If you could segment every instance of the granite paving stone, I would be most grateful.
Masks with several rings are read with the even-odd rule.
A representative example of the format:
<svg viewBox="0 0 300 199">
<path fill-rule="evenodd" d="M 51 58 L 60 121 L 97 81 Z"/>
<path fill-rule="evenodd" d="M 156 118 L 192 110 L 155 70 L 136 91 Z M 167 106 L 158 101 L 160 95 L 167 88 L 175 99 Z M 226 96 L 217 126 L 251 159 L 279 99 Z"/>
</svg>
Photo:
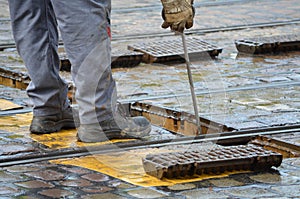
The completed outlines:
<svg viewBox="0 0 300 199">
<path fill-rule="evenodd" d="M 87 187 L 92 185 L 93 184 L 89 181 L 83 179 L 80 179 L 76 180 L 67 180 L 60 182 L 61 185 L 71 187 Z"/>
<path fill-rule="evenodd" d="M 114 187 L 120 189 L 125 189 L 136 188 L 136 186 L 132 184 L 123 182 L 124 181 L 120 181 L 116 179 L 114 179 L 108 182 L 108 184 L 109 187 Z"/>
<path fill-rule="evenodd" d="M 81 176 L 81 177 L 90 181 L 97 182 L 101 182 L 108 181 L 110 178 L 106 175 L 98 173 L 94 174 L 88 174 Z"/>
<path fill-rule="evenodd" d="M 188 184 L 177 184 L 172 186 L 168 186 L 168 190 L 169 189 L 173 191 L 181 191 L 188 190 L 196 188 L 196 185 L 191 183 L 186 183 Z"/>
<path fill-rule="evenodd" d="M 249 177 L 251 179 L 258 182 L 269 184 L 273 184 L 280 183 L 282 182 L 282 178 L 280 174 L 264 173 L 260 173 L 262 174 L 253 175 Z"/>
<path fill-rule="evenodd" d="M 3 196 L 12 195 L 19 194 L 23 191 L 16 189 L 18 188 L 15 188 L 7 186 L 0 186 L 0 194 L 1 198 Z"/>
<path fill-rule="evenodd" d="M 31 189 L 42 188 L 52 188 L 55 186 L 52 184 L 44 181 L 38 180 L 30 180 L 32 181 L 18 182 L 14 184 L 20 187 Z"/>
<path fill-rule="evenodd" d="M 258 197 L 274 197 L 278 196 L 278 194 L 271 190 L 270 187 L 266 186 L 267 187 L 260 186 L 256 186 L 255 184 L 255 186 L 237 187 L 233 187 L 229 189 L 227 189 L 223 192 L 233 197 L 237 197 L 252 198 L 253 196 Z"/>
<path fill-rule="evenodd" d="M 223 199 L 227 198 L 227 196 L 226 194 L 214 191 L 214 189 L 209 188 L 206 188 L 202 189 L 196 189 L 188 191 L 185 191 L 178 194 L 182 195 L 187 199 L 194 199 L 199 197 L 204 198 L 208 198 Z"/>
<path fill-rule="evenodd" d="M 287 186 L 273 186 L 271 189 L 277 192 L 282 196 L 287 197 L 294 197 L 299 198 L 300 194 L 300 186 L 298 185 L 289 185 Z"/>
<path fill-rule="evenodd" d="M 136 198 L 146 199 L 147 197 L 147 199 L 156 198 L 160 198 L 167 197 L 167 195 L 159 192 L 150 188 L 142 188 L 133 190 L 127 192 L 127 194 Z"/>
<path fill-rule="evenodd" d="M 89 173 L 90 172 L 86 169 L 81 168 L 77 167 L 70 167 L 72 168 L 68 167 L 61 166 L 60 168 L 69 172 L 77 174 L 83 174 L 81 175 Z"/>
<path fill-rule="evenodd" d="M 89 194 L 94 193 L 92 194 L 99 193 L 103 193 L 108 192 L 113 190 L 114 189 L 106 186 L 92 186 L 92 188 L 83 188 L 82 191 L 84 191 L 84 192 Z"/>
<path fill-rule="evenodd" d="M 228 187 L 241 186 L 245 184 L 243 183 L 230 178 L 222 178 L 220 179 L 216 179 L 208 181 L 214 185 L 214 186 L 219 187 Z"/>
<path fill-rule="evenodd" d="M 0 153 L 4 155 L 15 154 L 25 152 L 32 152 L 36 150 L 31 146 L 27 146 L 23 144 L 4 144 L 6 145 L 1 145 L 0 148 Z"/>
<path fill-rule="evenodd" d="M 291 199 L 288 197 L 263 197 L 261 199 Z M 259 197 L 257 198 L 260 199 Z"/>
<path fill-rule="evenodd" d="M 87 195 L 80 197 L 83 199 L 127 199 L 129 198 L 125 197 L 115 194 L 111 193 L 106 193 L 102 194 L 93 194 Z"/>
<path fill-rule="evenodd" d="M 291 160 L 291 165 L 295 166 L 299 168 L 300 168 L 300 158 L 296 159 L 291 159 L 292 161 Z"/>
<path fill-rule="evenodd" d="M 281 126 L 289 124 L 300 124 L 299 85 L 266 89 L 245 90 L 237 92 L 226 92 L 228 88 L 248 86 L 269 85 L 276 83 L 294 83 L 300 80 L 299 51 L 261 56 L 240 55 L 234 47 L 234 40 L 243 38 L 281 35 L 293 33 L 300 34 L 300 28 L 298 21 L 291 25 L 262 28 L 248 28 L 244 30 L 215 32 L 201 35 L 203 39 L 224 47 L 223 51 L 216 60 L 192 62 L 196 91 L 220 89 L 224 92 L 220 95 L 212 93 L 204 96 L 198 96 L 200 107 L 201 115 L 216 121 L 226 122 L 233 127 L 244 129 L 271 126 Z M 0 168 L 0 199 L 13 198 L 21 199 L 60 198 L 130 199 L 137 198 L 174 198 L 178 199 L 195 198 L 283 198 L 299 198 L 300 192 L 300 158 L 284 159 L 281 166 L 275 170 L 257 173 L 237 174 L 218 179 L 210 179 L 192 183 L 182 184 L 166 187 L 153 187 L 147 188 L 139 187 L 112 177 L 79 167 L 56 165 L 44 162 Z M 198 6 L 194 28 L 192 30 L 199 29 L 263 23 L 299 19 L 299 11 L 300 5 L 298 0 L 268 0 L 266 1 L 247 1 L 236 3 L 225 2 L 221 5 L 215 6 Z M 181 63 L 172 65 L 151 65 L 143 64 L 133 69 L 116 69 L 112 71 L 116 80 L 120 99 L 127 99 L 134 97 L 136 93 L 141 93 L 146 96 L 187 93 L 188 84 L 185 66 Z M 113 2 L 112 21 L 113 47 L 123 47 L 132 42 L 136 42 L 146 40 L 132 37 L 136 34 L 146 34 L 157 33 L 170 34 L 169 30 L 163 30 L 159 27 L 162 21 L 160 14 L 161 6 L 160 1 L 143 1 L 135 0 L 125 1 L 117 0 Z M 28 126 L 10 124 L 10 133 L 0 128 L 0 156 L 6 155 L 31 152 L 43 146 L 30 148 L 33 143 L 28 132 Z M 26 70 L 15 49 L 8 49 L 4 52 L 0 52 L 0 65 L 13 69 Z M 31 106 L 25 90 L 13 89 L 4 86 L 0 86 L 1 97 L 25 105 Z M 186 111 L 192 111 L 190 96 L 148 101 L 164 106 L 173 107 Z M 9 19 L 0 19 L 0 43 L 13 43 Z M 8 18 L 7 0 L 0 0 L 0 16 Z M 269 103 L 270 104 L 250 104 L 253 97 Z M 128 35 L 133 39 L 121 41 L 115 38 Z M 199 3 L 217 3 L 208 0 L 204 0 Z M 232 103 L 245 99 L 246 103 Z M 148 38 L 156 41 L 162 37 Z"/>
<path fill-rule="evenodd" d="M 64 179 L 65 175 L 56 171 L 51 170 L 47 169 L 47 170 L 32 172 L 28 173 L 25 173 L 25 175 L 35 178 L 40 179 L 45 181 L 49 181 L 60 180 Z"/>
<path fill-rule="evenodd" d="M 42 191 L 38 192 L 38 194 L 52 198 L 68 198 L 68 197 L 73 195 L 73 193 L 69 191 L 60 189 L 55 188 L 57 189 L 46 189 Z"/>
<path fill-rule="evenodd" d="M 19 165 L 14 165 L 16 166 L 13 166 L 5 168 L 8 172 L 15 173 L 23 173 L 37 171 L 41 170 L 41 168 L 40 167 L 36 167 L 31 165 L 32 166 L 27 166 L 21 165 L 23 166 Z"/>
<path fill-rule="evenodd" d="M 5 172 L 6 171 L 0 171 L 0 182 L 12 182 L 19 181 L 25 178 L 22 177 L 14 174 L 13 174 Z"/>
</svg>

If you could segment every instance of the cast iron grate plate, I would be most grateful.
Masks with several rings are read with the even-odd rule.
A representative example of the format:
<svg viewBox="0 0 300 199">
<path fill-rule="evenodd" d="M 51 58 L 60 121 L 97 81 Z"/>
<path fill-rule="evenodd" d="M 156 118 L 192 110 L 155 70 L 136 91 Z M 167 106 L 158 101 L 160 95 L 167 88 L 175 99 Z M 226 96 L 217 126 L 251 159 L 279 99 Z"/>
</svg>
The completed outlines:
<svg viewBox="0 0 300 199">
<path fill-rule="evenodd" d="M 26 70 L 24 66 L 24 71 L 19 71 L 18 68 L 14 69 L 10 67 L 0 66 L 0 84 L 3 85 L 15 88 L 24 89 L 26 89 L 30 81 L 30 78 L 26 72 L 23 72 Z M 20 68 L 22 68 L 21 66 Z"/>
<path fill-rule="evenodd" d="M 162 41 L 146 42 L 128 45 L 128 49 L 144 53 L 143 61 L 148 63 L 159 62 L 180 61 L 184 60 L 184 54 L 182 42 L 181 37 L 177 37 L 174 39 L 164 40 Z M 194 38 L 187 37 L 186 40 L 189 55 L 194 59 L 202 57 L 203 59 L 204 55 L 210 55 L 208 57 L 214 57 L 219 55 L 222 51 L 222 49 L 214 45 L 202 40 L 199 38 L 192 37 Z"/>
<path fill-rule="evenodd" d="M 226 171 L 241 170 L 265 170 L 274 166 L 279 167 L 282 161 L 282 155 L 255 145 L 250 144 L 248 145 L 244 145 L 224 147 L 219 147 L 208 150 L 191 150 L 167 153 L 155 154 L 148 154 L 143 160 L 143 164 L 145 172 L 150 175 L 160 179 L 164 178 L 173 178 L 190 177 L 194 175 L 211 174 L 218 174 Z"/>
<path fill-rule="evenodd" d="M 255 38 L 243 39 L 235 41 L 236 48 L 237 48 L 239 52 L 247 53 L 252 54 L 256 54 L 273 53 L 289 51 L 300 50 L 300 35 L 286 35 L 282 36 L 264 37 L 259 38 Z"/>
<path fill-rule="evenodd" d="M 112 61 L 111 66 L 111 68 L 127 68 L 134 67 L 140 64 L 142 60 L 143 56 L 143 53 L 131 51 L 130 50 L 112 49 L 111 56 Z M 70 71 L 71 69 L 71 64 L 66 54 L 67 53 L 60 53 L 60 57 L 61 69 L 63 71 Z"/>
</svg>

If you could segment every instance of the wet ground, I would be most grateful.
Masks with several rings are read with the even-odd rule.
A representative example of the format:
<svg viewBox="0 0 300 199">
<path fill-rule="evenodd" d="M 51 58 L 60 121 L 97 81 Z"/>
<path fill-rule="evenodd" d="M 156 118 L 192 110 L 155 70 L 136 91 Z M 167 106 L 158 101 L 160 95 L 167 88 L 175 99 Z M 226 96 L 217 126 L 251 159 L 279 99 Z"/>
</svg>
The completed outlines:
<svg viewBox="0 0 300 199">
<path fill-rule="evenodd" d="M 217 5 L 220 1 L 200 1 L 196 3 L 197 12 L 194 29 L 199 33 L 189 34 L 188 37 L 198 37 L 223 48 L 223 52 L 217 58 L 192 62 L 192 69 L 200 112 L 200 116 L 236 129 L 249 129 L 274 126 L 294 125 L 300 123 L 300 68 L 300 51 L 294 52 L 252 56 L 238 53 L 233 42 L 238 39 L 279 35 L 300 34 L 300 23 L 292 23 L 280 26 L 260 28 L 251 28 L 251 24 L 299 20 L 300 5 L 297 0 L 286 1 L 276 0 L 258 1 L 230 1 Z M 67 159 L 4 167 L 0 168 L 0 198 L 161 198 L 298 198 L 300 194 L 300 165 L 299 158 L 285 159 L 280 167 L 264 172 L 248 172 L 195 180 L 191 182 L 177 182 L 162 186 L 140 186 L 132 182 L 144 182 L 138 177 L 125 180 L 122 172 L 111 175 L 114 171 L 103 172 L 108 169 L 99 165 L 112 165 L 111 160 L 121 154 L 111 154 L 105 157 L 92 156 L 91 159 Z M 113 69 L 113 76 L 117 81 L 119 101 L 139 101 L 189 112 L 193 111 L 185 65 L 180 63 L 174 64 L 148 64 L 142 63 L 138 67 Z M 160 5 L 158 1 L 122 1 L 113 1 L 112 23 L 113 31 L 113 48 L 126 49 L 128 44 L 144 41 L 155 41 L 175 37 L 166 30 L 161 30 Z M 44 152 L 82 146 L 76 142 L 76 130 L 48 136 L 33 136 L 29 134 L 28 127 L 32 116 L 30 112 L 17 115 L 0 116 L 0 150 L 1 158 L 12 156 L 20 156 L 37 152 Z M 13 43 L 8 17 L 6 1 L 0 0 L 0 44 Z M 0 53 L 0 66 L 27 72 L 15 49 L 8 49 Z M 1 99 L 8 100 L 25 107 L 30 105 L 25 91 L 4 86 L 0 86 Z M 200 31 L 214 28 L 240 26 L 249 24 L 249 28 L 226 31 Z M 299 134 L 280 136 L 286 140 L 300 143 Z M 71 83 L 70 75 L 64 72 L 62 75 Z M 163 36 L 156 36 L 155 33 L 163 33 Z M 138 38 L 147 33 L 148 37 Z M 140 151 L 131 151 L 132 155 Z M 135 161 L 131 167 L 137 166 Z M 98 158 L 106 158 L 105 161 Z"/>
</svg>

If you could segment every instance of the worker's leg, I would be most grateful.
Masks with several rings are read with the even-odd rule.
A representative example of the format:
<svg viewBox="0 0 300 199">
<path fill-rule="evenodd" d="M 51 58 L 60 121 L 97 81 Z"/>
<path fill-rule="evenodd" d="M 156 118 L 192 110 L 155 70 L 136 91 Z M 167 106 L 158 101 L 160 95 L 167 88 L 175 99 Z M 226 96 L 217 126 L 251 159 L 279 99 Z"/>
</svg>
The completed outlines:
<svg viewBox="0 0 300 199">
<path fill-rule="evenodd" d="M 30 75 L 31 81 L 27 89 L 28 94 L 34 105 L 34 109 L 33 112 L 35 116 L 44 116 L 56 114 L 59 114 L 69 106 L 67 99 L 67 84 L 59 77 L 59 58 L 57 53 L 58 37 L 56 20 L 50 0 L 9 0 L 9 3 L 13 33 L 19 53 L 24 61 Z"/>
<path fill-rule="evenodd" d="M 108 32 L 110 25 L 110 10 L 111 4 L 109 0 L 52 0 L 67 53 L 72 64 L 72 75 L 76 88 L 76 101 L 79 107 L 80 124 L 90 124 L 97 123 L 112 117 L 116 101 L 115 91 L 116 87 L 111 72 L 110 38 Z"/>
<path fill-rule="evenodd" d="M 33 112 L 33 118 L 30 127 L 30 131 L 37 134 L 50 133 L 57 131 L 63 128 L 75 128 L 72 111 L 67 98 L 67 84 L 59 77 L 59 58 L 57 52 L 58 39 L 57 24 L 52 5 L 50 0 L 9 0 L 9 4 L 13 33 L 17 48 L 20 55 L 24 61 L 30 77 L 31 81 L 27 89 L 27 92 L 34 105 Z"/>
<path fill-rule="evenodd" d="M 52 0 L 65 46 L 72 65 L 72 74 L 76 89 L 76 98 L 79 108 L 80 126 L 77 132 L 78 139 L 85 142 L 93 142 L 104 141 L 108 139 L 121 138 L 132 138 L 141 137 L 149 133 L 151 126 L 148 120 L 142 117 L 130 118 L 122 117 L 116 110 L 116 87 L 115 82 L 112 77 L 111 64 L 110 26 L 110 0 Z"/>
</svg>

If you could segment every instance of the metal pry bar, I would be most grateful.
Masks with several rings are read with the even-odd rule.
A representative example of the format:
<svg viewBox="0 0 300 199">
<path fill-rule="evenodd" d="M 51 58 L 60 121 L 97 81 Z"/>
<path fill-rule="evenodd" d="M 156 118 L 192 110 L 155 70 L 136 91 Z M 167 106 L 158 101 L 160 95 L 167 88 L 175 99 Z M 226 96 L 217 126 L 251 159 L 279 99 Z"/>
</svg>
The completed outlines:
<svg viewBox="0 0 300 199">
<path fill-rule="evenodd" d="M 191 71 L 189 55 L 188 56 L 188 51 L 186 41 L 184 31 L 182 34 L 181 32 L 183 47 L 185 58 L 185 59 L 187 70 L 189 80 L 190 88 L 193 104 L 194 111 L 195 113 L 197 129 L 197 135 L 202 134 L 201 129 L 200 120 L 199 116 L 198 107 L 196 99 L 196 97 L 194 89 L 194 85 Z"/>
</svg>

